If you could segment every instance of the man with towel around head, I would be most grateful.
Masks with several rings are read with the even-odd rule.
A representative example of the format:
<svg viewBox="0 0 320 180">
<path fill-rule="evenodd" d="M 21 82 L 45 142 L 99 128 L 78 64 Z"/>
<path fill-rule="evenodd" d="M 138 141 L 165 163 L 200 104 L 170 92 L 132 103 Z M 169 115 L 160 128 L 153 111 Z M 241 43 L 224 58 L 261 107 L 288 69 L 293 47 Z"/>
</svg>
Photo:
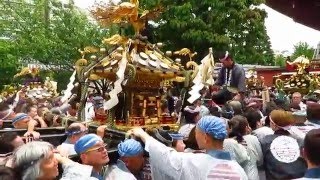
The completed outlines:
<svg viewBox="0 0 320 180">
<path fill-rule="evenodd" d="M 144 163 L 144 151 L 142 146 L 141 143 L 133 139 L 128 139 L 123 142 L 121 142 L 118 146 L 118 153 L 120 157 L 115 165 L 110 166 L 106 171 L 104 176 L 106 180 L 114 180 L 118 179 L 129 180 L 134 180 L 141 179 L 141 171 L 143 167 Z"/>
<path fill-rule="evenodd" d="M 103 180 L 103 176 L 106 166 L 109 161 L 107 150 L 105 146 L 106 146 L 101 138 L 95 134 L 88 134 L 83 136 L 75 143 L 74 148 L 76 152 L 80 157 L 82 164 L 87 165 L 89 165 L 93 167 L 91 177 L 94 177 L 100 180 Z"/>
<path fill-rule="evenodd" d="M 145 150 L 149 152 L 152 175 L 152 179 L 161 180 L 161 179 L 170 180 L 168 179 L 177 180 L 186 180 L 209 179 L 240 179 L 244 180 L 248 179 L 246 174 L 239 164 L 231 160 L 231 157 L 229 153 L 223 150 L 223 142 L 227 135 L 226 126 L 222 119 L 214 116 L 205 116 L 200 119 L 196 126 L 196 139 L 200 148 L 205 150 L 207 153 L 198 153 L 198 154 L 178 152 L 169 147 L 167 147 L 150 136 L 140 128 L 135 128 L 131 130 L 133 136 L 141 138 L 145 145 Z"/>
<path fill-rule="evenodd" d="M 23 135 L 26 136 L 30 136 L 32 135 L 34 139 L 38 139 L 40 138 L 40 134 L 38 132 L 34 131 L 35 127 L 35 120 L 31 119 L 27 114 L 23 113 L 17 113 L 12 120 L 12 125 L 13 125 L 15 129 L 27 129 L 27 132 Z"/>
<path fill-rule="evenodd" d="M 56 148 L 59 150 L 63 152 L 66 152 L 69 156 L 71 155 L 75 155 L 77 154 L 74 147 L 75 143 L 83 136 L 88 133 L 88 130 L 85 125 L 81 123 L 75 122 L 76 123 L 72 123 L 66 130 L 65 134 L 67 135 L 67 139 L 60 145 Z"/>
<path fill-rule="evenodd" d="M 217 92 L 213 94 L 212 98 L 214 102 L 221 105 L 228 101 L 233 99 L 238 100 L 243 100 L 244 98 L 244 94 L 246 91 L 246 82 L 245 71 L 243 67 L 235 62 L 234 59 L 231 54 L 227 51 L 228 52 L 223 52 L 217 53 L 217 57 L 222 64 L 223 65 L 218 74 L 218 76 L 215 82 L 215 86 L 220 87 L 222 88 Z M 234 95 L 238 95 L 235 98 Z"/>
</svg>

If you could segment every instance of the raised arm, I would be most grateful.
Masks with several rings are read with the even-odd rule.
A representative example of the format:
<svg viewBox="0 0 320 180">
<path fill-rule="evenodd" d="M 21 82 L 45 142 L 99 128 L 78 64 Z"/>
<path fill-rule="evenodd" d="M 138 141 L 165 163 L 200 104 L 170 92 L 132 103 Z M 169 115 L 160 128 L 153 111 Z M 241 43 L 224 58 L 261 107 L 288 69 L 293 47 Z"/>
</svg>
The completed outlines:
<svg viewBox="0 0 320 180">
<path fill-rule="evenodd" d="M 174 177 L 178 177 L 180 176 L 183 169 L 182 167 L 183 161 L 183 156 L 189 154 L 180 153 L 171 148 L 170 148 L 159 142 L 150 136 L 140 128 L 137 128 L 133 129 L 133 135 L 137 137 L 140 137 L 141 139 L 145 144 L 145 150 L 149 152 L 150 158 L 150 162 L 152 169 L 156 169 L 157 171 L 163 173 L 165 177 L 166 176 Z"/>
</svg>

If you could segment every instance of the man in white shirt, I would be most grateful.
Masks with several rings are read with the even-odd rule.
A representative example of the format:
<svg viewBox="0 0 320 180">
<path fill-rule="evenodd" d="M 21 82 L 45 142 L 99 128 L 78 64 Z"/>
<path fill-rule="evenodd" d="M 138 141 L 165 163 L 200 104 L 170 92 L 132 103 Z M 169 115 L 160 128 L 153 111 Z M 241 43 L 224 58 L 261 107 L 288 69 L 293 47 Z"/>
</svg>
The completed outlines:
<svg viewBox="0 0 320 180">
<path fill-rule="evenodd" d="M 63 152 L 66 152 L 68 156 L 69 155 L 75 155 L 77 154 L 75 150 L 74 149 L 74 144 L 83 136 L 88 132 L 86 127 L 81 123 L 72 123 L 67 129 L 66 133 L 67 137 L 67 139 L 59 146 L 56 148 Z"/>
<path fill-rule="evenodd" d="M 302 101 L 302 97 L 301 93 L 297 92 L 296 92 L 292 94 L 292 104 L 299 105 L 301 111 L 306 111 L 307 108 L 306 103 L 305 105 Z"/>
<path fill-rule="evenodd" d="M 128 139 L 123 142 L 121 142 L 118 146 L 118 153 L 120 157 L 117 162 L 116 165 L 109 166 L 104 175 L 105 179 L 106 180 L 113 180 L 117 179 L 134 180 L 141 179 L 141 174 L 140 174 L 144 164 L 144 152 L 141 143 L 133 139 Z"/>
<path fill-rule="evenodd" d="M 149 152 L 152 176 L 153 179 L 162 180 L 160 179 L 173 180 L 185 180 L 220 179 L 241 179 L 245 180 L 248 179 L 246 174 L 239 164 L 231 160 L 231 157 L 229 153 L 223 150 L 223 142 L 227 135 L 226 126 L 222 119 L 214 116 L 206 116 L 201 118 L 196 127 L 196 139 L 198 144 L 201 149 L 205 149 L 207 153 L 200 153 L 196 154 L 190 153 L 178 152 L 171 148 L 167 147 L 150 136 L 140 128 L 136 128 L 131 131 L 134 136 L 142 139 L 145 143 L 145 149 Z"/>
</svg>

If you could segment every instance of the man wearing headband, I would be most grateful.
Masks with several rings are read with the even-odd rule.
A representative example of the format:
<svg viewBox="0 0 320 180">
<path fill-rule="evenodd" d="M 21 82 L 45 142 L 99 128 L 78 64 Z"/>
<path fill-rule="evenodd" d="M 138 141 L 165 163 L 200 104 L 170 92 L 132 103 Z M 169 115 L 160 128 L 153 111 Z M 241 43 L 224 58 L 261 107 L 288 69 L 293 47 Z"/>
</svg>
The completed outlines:
<svg viewBox="0 0 320 180">
<path fill-rule="evenodd" d="M 206 116 L 201 118 L 196 127 L 196 139 L 200 148 L 206 150 L 206 153 L 198 153 L 198 154 L 178 152 L 171 148 L 167 147 L 150 136 L 140 128 L 135 128 L 131 131 L 134 136 L 139 137 L 145 142 L 145 150 L 149 152 L 150 157 L 150 161 L 153 179 L 161 180 L 162 179 L 182 180 L 189 179 L 248 179 L 243 169 L 235 162 L 231 160 L 231 155 L 227 152 L 223 151 L 223 142 L 227 135 L 226 127 L 222 119 L 214 116 Z"/>
<path fill-rule="evenodd" d="M 89 165 L 93 167 L 92 177 L 94 177 L 100 180 L 103 180 L 103 175 L 106 164 L 109 162 L 109 159 L 106 147 L 106 145 L 100 137 L 94 134 L 88 134 L 83 136 L 75 143 L 74 148 L 76 152 L 80 157 L 82 164 L 87 165 Z"/>
<path fill-rule="evenodd" d="M 244 98 L 244 94 L 246 91 L 246 85 L 245 80 L 246 80 L 245 76 L 245 72 L 242 66 L 236 63 L 229 52 L 226 52 L 222 53 L 217 53 L 219 61 L 223 64 L 223 66 L 219 72 L 218 77 L 215 82 L 215 85 L 219 86 L 223 86 L 224 88 L 220 90 L 216 93 L 214 94 L 213 99 L 217 104 L 223 104 L 227 101 L 233 99 L 233 94 L 239 93 L 240 97 L 239 99 L 243 99 Z M 229 92 L 230 88 L 234 88 L 239 92 Z M 229 89 L 226 88 L 228 87 Z"/>
<path fill-rule="evenodd" d="M 81 123 L 73 123 L 67 128 L 66 132 L 67 138 L 61 145 L 56 148 L 62 151 L 62 152 L 66 152 L 69 155 L 75 155 L 77 154 L 75 150 L 74 149 L 74 144 L 83 136 L 87 133 L 87 128 Z"/>
<path fill-rule="evenodd" d="M 132 180 L 141 179 L 141 174 L 140 174 L 144 164 L 144 151 L 142 146 L 141 143 L 133 139 L 128 139 L 123 142 L 121 142 L 118 146 L 118 153 L 120 157 L 118 161 L 117 160 L 117 164 L 109 167 L 105 174 L 105 179 L 108 180 L 119 179 Z"/>
<path fill-rule="evenodd" d="M 264 138 L 260 140 L 262 150 L 264 159 L 264 163 L 266 175 L 266 179 L 294 179 L 302 177 L 306 169 L 306 165 L 305 162 L 301 156 L 301 149 L 303 145 L 303 140 L 299 141 L 299 139 L 294 138 L 290 132 L 292 125 L 294 125 L 294 119 L 291 112 L 286 111 L 282 110 L 274 110 L 269 114 L 270 123 L 270 127 L 274 130 L 274 134 L 265 136 Z M 275 167 L 282 167 L 280 168 L 273 168 Z"/>
<path fill-rule="evenodd" d="M 26 114 L 24 113 L 17 113 L 13 119 L 12 120 L 12 126 L 13 124 L 14 128 L 19 129 L 27 129 L 29 126 L 31 118 Z"/>
<path fill-rule="evenodd" d="M 23 113 L 17 113 L 13 119 L 12 120 L 12 125 L 17 129 L 27 129 L 27 131 L 24 135 L 24 136 L 28 136 L 32 135 L 34 139 L 39 139 L 40 135 L 38 132 L 34 131 L 35 126 L 37 122 L 34 121 L 36 120 L 32 120 L 27 114 Z"/>
</svg>

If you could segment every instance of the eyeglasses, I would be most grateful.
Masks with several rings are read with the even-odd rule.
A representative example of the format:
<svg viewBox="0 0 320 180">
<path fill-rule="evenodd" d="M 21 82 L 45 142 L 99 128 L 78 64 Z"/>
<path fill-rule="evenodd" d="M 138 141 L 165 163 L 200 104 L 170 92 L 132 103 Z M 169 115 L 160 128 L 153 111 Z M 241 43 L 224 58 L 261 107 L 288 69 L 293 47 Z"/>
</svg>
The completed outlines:
<svg viewBox="0 0 320 180">
<path fill-rule="evenodd" d="M 101 146 L 93 148 L 87 150 L 86 153 L 89 152 L 95 151 L 100 152 L 104 152 L 102 151 L 106 150 L 106 148 L 107 144 L 103 144 L 103 146 Z"/>
</svg>

